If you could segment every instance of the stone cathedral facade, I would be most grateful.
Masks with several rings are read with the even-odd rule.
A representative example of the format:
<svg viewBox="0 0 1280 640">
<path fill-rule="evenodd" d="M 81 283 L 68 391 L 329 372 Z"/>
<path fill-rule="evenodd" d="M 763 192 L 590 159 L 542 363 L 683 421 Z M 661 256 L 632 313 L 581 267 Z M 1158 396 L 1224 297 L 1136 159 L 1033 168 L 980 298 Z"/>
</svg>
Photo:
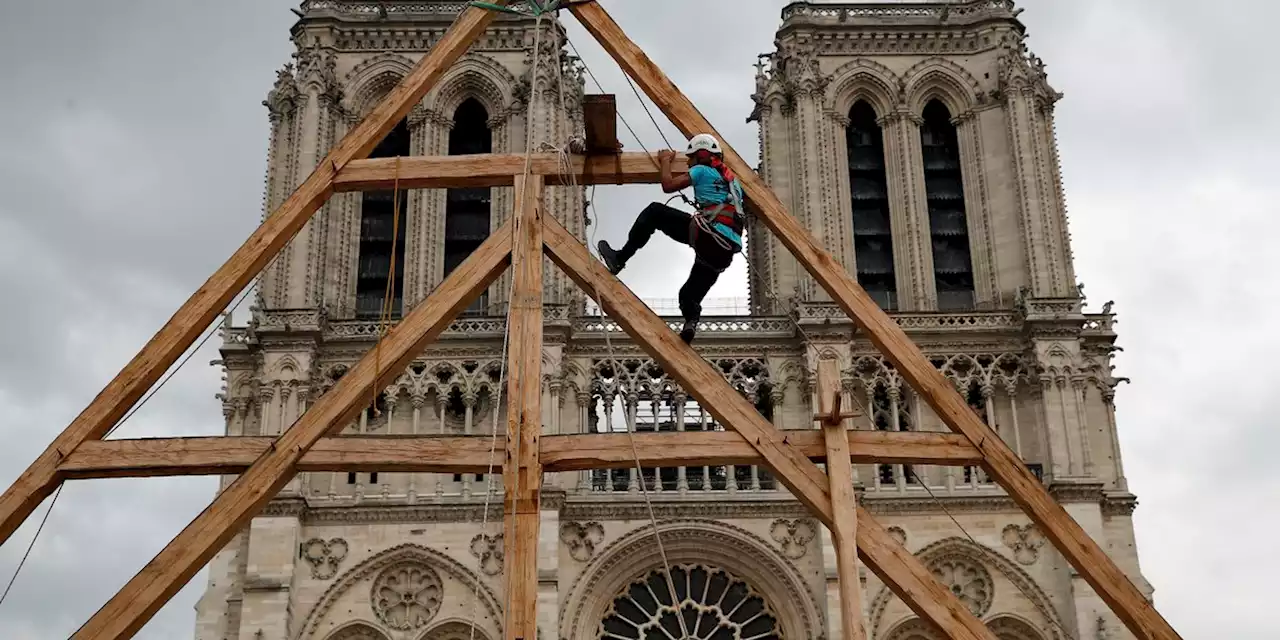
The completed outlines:
<svg viewBox="0 0 1280 640">
<path fill-rule="evenodd" d="M 1013 0 L 963 2 L 792 4 L 783 9 L 774 49 L 756 62 L 756 94 L 743 97 L 743 114 L 758 124 L 762 174 L 792 211 L 893 317 L 1069 511 L 1149 596 L 1151 589 L 1140 574 L 1131 518 L 1137 499 L 1127 491 L 1117 440 L 1111 304 L 1089 314 L 1074 274 L 1054 130 L 1055 93 L 1039 60 L 1028 52 Z M 647 489 L 692 638 L 841 638 L 835 558 L 827 531 L 763 468 L 727 466 L 563 473 L 546 477 L 539 551 L 539 628 L 543 640 L 681 638 L 641 488 Z M 496 640 L 502 637 L 504 568 L 499 477 L 466 474 L 302 473 L 212 561 L 194 632 L 197 640 Z M 265 272 L 249 326 L 223 328 L 224 409 L 227 435 L 278 435 L 374 345 L 383 323 L 419 302 L 512 212 L 512 190 L 495 188 L 336 194 Z M 1112 640 L 1130 637 L 1105 605 L 981 469 L 858 464 L 855 469 L 861 502 L 1003 640 Z M 750 315 L 705 318 L 695 347 L 779 429 L 812 429 L 816 362 L 838 360 L 847 400 L 868 408 L 862 429 L 942 431 L 946 428 L 780 244 L 759 224 L 749 236 Z M 464 3 L 436 1 L 305 0 L 292 34 L 297 50 L 264 102 L 272 124 L 264 209 L 269 213 L 442 35 Z M 503 15 L 375 151 L 374 156 L 523 152 L 529 132 L 535 146 L 560 146 L 580 129 L 584 80 L 558 23 Z M 546 434 L 644 431 L 724 429 L 622 334 L 610 333 L 617 365 L 606 354 L 610 320 L 590 314 L 582 293 L 548 261 L 542 406 Z M 366 408 L 344 433 L 472 435 L 486 439 L 505 428 L 500 371 L 509 279 L 502 278 Z M 875 640 L 930 640 L 936 637 L 864 567 L 865 617 Z M 546 208 L 575 234 L 587 236 L 582 189 L 549 188 Z"/>
</svg>

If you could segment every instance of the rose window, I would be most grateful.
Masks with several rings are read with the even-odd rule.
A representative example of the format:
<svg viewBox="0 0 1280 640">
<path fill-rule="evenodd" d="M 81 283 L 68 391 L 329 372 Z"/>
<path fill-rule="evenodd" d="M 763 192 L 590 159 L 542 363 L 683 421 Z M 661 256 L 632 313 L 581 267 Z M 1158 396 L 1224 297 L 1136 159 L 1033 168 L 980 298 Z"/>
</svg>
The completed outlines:
<svg viewBox="0 0 1280 640">
<path fill-rule="evenodd" d="M 742 580 L 722 570 L 698 565 L 680 565 L 670 569 L 676 596 L 674 605 L 665 570 L 659 569 L 630 584 L 614 600 L 601 623 L 598 638 L 602 640 L 686 640 L 771 640 L 781 640 L 777 617 L 762 596 Z M 684 636 L 676 612 L 683 618 L 688 635 Z"/>
<path fill-rule="evenodd" d="M 442 584 L 437 574 L 430 567 L 415 563 L 398 564 L 385 570 L 372 582 L 371 605 L 378 618 L 388 626 L 397 630 L 414 630 L 425 626 L 440 608 L 442 597 Z"/>
<path fill-rule="evenodd" d="M 966 559 L 957 557 L 947 557 L 933 563 L 932 572 L 943 585 L 949 588 L 956 597 L 969 608 L 974 615 L 980 617 L 990 609 L 993 597 L 993 585 L 989 573 L 981 566 Z"/>
</svg>

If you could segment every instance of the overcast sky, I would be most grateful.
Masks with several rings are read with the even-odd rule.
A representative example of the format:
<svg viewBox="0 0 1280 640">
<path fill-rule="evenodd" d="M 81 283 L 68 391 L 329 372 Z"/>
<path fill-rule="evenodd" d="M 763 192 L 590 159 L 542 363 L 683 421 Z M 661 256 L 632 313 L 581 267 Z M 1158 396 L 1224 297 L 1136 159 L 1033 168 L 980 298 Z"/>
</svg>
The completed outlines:
<svg viewBox="0 0 1280 640">
<path fill-rule="evenodd" d="M 1275 258 L 1279 90 L 1270 71 L 1248 71 L 1269 59 L 1280 2 L 1236 0 L 1224 11 L 1193 0 L 1023 0 L 1032 48 L 1046 60 L 1054 87 L 1066 93 L 1057 116 L 1077 266 L 1093 308 L 1115 299 L 1123 348 L 1117 373 L 1134 381 L 1118 390 L 1118 417 L 1128 478 L 1141 503 L 1135 516 L 1142 568 L 1156 588 L 1156 605 L 1185 638 L 1260 640 L 1277 638 L 1271 588 L 1280 566 L 1273 539 L 1279 523 L 1280 477 L 1272 447 L 1279 441 L 1262 399 L 1280 388 L 1280 333 L 1266 330 L 1280 306 L 1270 260 Z M 267 128 L 263 99 L 279 66 L 288 59 L 292 0 L 221 0 L 217 2 L 47 0 L 6 3 L 0 38 L 0 300 L 0 484 L 7 487 L 259 222 Z M 19 581 L 0 608 L 0 636 L 14 640 L 61 639 L 74 631 L 208 503 L 215 487 L 212 479 L 161 479 L 68 484 Z M 606 0 L 605 5 L 750 161 L 756 156 L 755 128 L 747 125 L 755 55 L 770 49 L 782 1 L 712 2 Z M 127 437 L 216 434 L 221 431 L 215 340 L 116 435 Z M 658 238 L 625 279 L 644 297 L 673 298 L 688 256 Z M 613 65 L 575 23 L 572 37 L 651 149 L 661 142 Z M 138 637 L 168 640 L 192 636 L 203 572 Z M 601 190 L 605 237 L 617 238 L 656 187 Z M 43 506 L 0 551 L 0 585 L 7 582 L 43 513 Z M 745 291 L 741 263 L 710 295 L 741 296 Z M 646 280 L 635 273 L 673 260 L 681 273 Z M 684 142 L 668 125 L 673 145 Z M 709 32 L 705 47 L 691 44 Z"/>
</svg>

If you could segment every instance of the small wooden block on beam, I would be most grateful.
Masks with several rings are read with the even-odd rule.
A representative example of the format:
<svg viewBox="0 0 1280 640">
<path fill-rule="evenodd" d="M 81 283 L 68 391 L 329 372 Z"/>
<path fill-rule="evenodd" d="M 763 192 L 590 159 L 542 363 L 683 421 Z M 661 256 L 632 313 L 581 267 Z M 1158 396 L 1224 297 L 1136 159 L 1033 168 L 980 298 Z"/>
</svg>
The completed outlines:
<svg viewBox="0 0 1280 640">
<path fill-rule="evenodd" d="M 586 137 L 586 155 L 612 155 L 620 153 L 622 146 L 618 140 L 616 98 L 613 94 L 584 95 L 583 106 Z"/>
</svg>

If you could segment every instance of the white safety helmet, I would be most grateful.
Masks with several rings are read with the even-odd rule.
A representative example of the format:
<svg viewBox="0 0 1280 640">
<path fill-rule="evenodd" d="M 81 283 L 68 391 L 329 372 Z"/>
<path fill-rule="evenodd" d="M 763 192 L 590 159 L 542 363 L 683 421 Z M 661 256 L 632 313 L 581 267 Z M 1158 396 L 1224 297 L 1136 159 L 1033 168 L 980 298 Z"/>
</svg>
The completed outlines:
<svg viewBox="0 0 1280 640">
<path fill-rule="evenodd" d="M 686 155 L 692 155 L 701 150 L 705 150 L 713 154 L 720 155 L 722 152 L 719 142 L 715 137 L 709 134 L 700 134 L 695 136 L 690 140 L 686 151 Z"/>
</svg>

